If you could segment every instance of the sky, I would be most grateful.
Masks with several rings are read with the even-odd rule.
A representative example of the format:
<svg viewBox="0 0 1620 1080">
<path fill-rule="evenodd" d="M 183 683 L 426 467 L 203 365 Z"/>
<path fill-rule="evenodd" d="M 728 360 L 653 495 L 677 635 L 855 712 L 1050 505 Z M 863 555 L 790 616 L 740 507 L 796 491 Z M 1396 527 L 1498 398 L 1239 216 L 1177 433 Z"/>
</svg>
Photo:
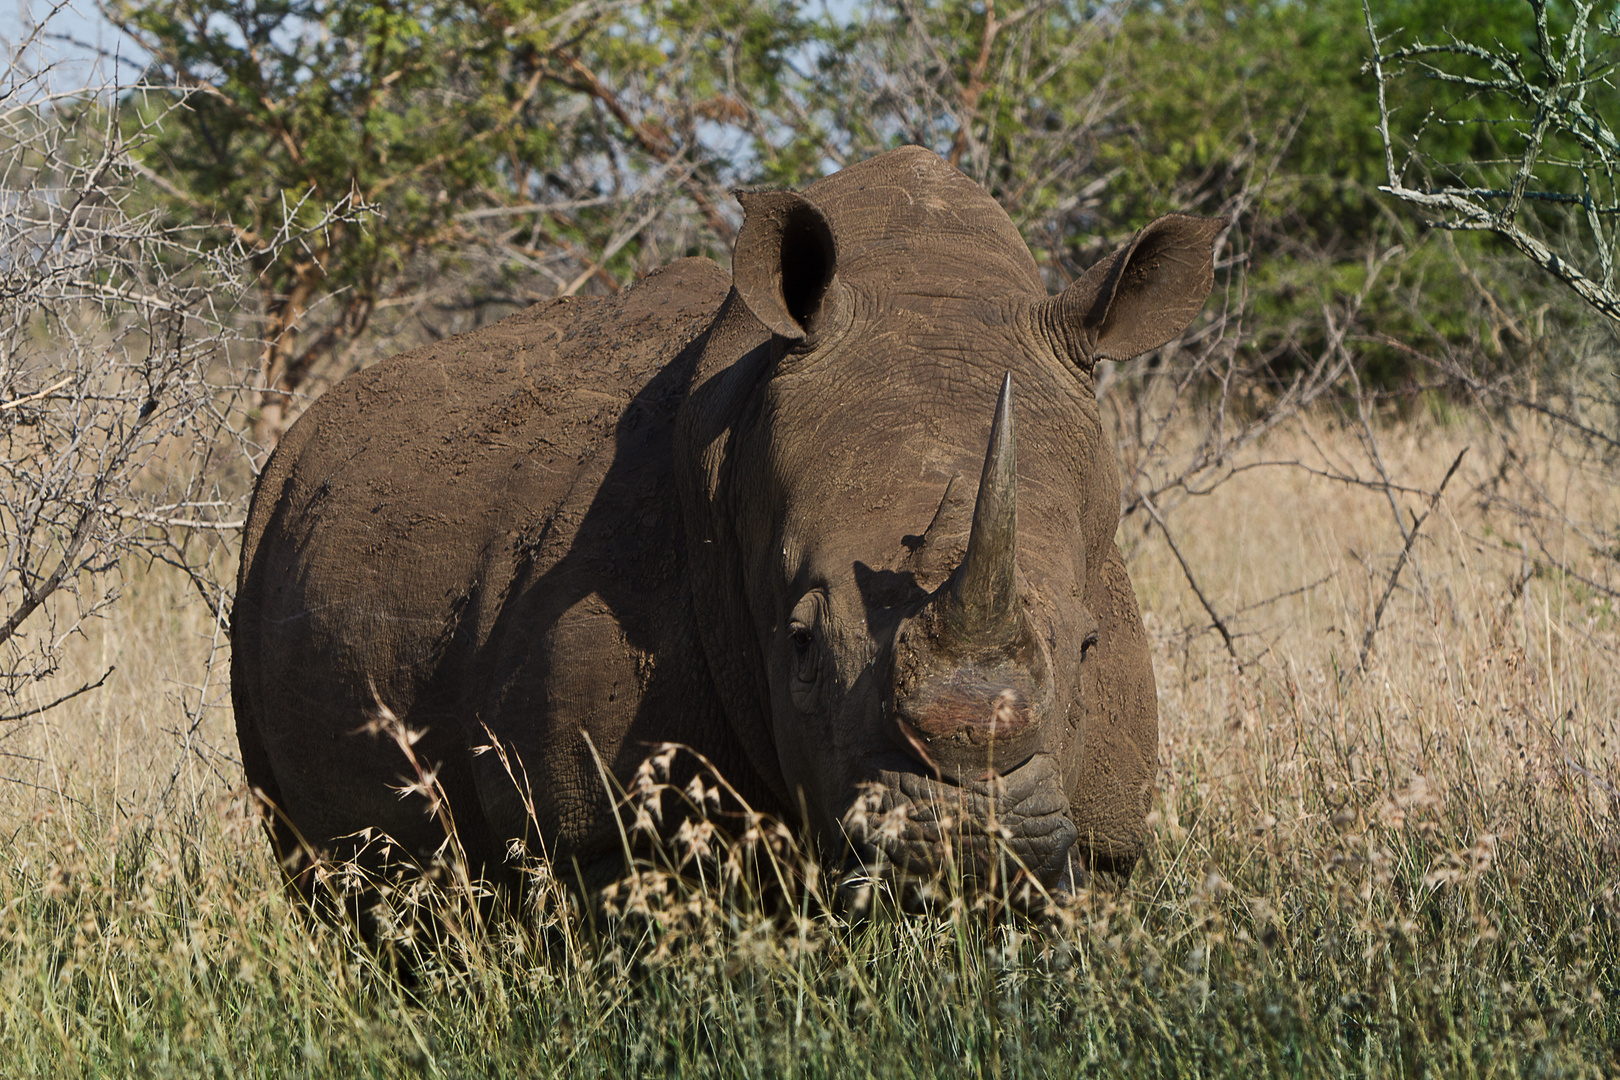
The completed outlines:
<svg viewBox="0 0 1620 1080">
<path fill-rule="evenodd" d="M 51 66 L 50 85 L 59 92 L 134 80 L 138 76 L 145 58 L 104 19 L 92 0 L 77 0 L 73 3 L 55 4 L 32 0 L 0 0 L 0 46 L 5 64 L 37 72 Z M 21 55 L 17 54 L 37 27 L 42 30 Z M 14 70 L 4 82 L 14 84 L 18 73 Z"/>
</svg>

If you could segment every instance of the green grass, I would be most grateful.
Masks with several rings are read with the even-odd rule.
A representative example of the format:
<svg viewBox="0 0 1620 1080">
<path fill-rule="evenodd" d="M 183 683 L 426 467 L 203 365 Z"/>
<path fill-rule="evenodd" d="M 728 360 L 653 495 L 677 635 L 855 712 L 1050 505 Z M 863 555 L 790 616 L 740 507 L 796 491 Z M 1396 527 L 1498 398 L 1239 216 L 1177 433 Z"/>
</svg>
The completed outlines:
<svg viewBox="0 0 1620 1080">
<path fill-rule="evenodd" d="M 1192 773 L 1179 778 L 1183 827 L 1160 824 L 1151 860 L 1122 893 L 1091 893 L 1041 924 L 1008 915 L 980 898 L 909 916 L 884 907 L 853 925 L 831 915 L 764 914 L 746 902 L 648 872 L 642 914 L 588 928 L 553 885 L 539 885 L 528 917 L 472 933 L 455 898 L 438 898 L 453 921 L 442 942 L 418 951 L 412 979 L 403 979 L 344 927 L 309 920 L 284 897 L 251 817 L 235 802 L 223 816 L 137 826 L 106 835 L 47 816 L 18 833 L 0 894 L 1 1072 L 19 1076 L 498 1076 L 631 1074 L 753 1076 L 1118 1075 L 1591 1075 L 1620 1065 L 1620 855 L 1613 830 L 1532 788 L 1438 807 L 1423 790 L 1390 794 L 1363 783 L 1335 813 L 1326 791 L 1309 792 L 1300 821 L 1241 825 Z"/>
</svg>

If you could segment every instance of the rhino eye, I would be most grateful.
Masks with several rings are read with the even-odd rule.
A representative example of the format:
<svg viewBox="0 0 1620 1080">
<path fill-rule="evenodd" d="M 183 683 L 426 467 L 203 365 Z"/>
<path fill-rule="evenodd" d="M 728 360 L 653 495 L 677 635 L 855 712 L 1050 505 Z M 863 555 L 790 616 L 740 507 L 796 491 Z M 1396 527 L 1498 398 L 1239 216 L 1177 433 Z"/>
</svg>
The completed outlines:
<svg viewBox="0 0 1620 1080">
<path fill-rule="evenodd" d="M 1093 630 L 1086 635 L 1081 644 L 1081 661 L 1084 662 L 1098 642 L 1098 635 L 1097 631 Z"/>
<path fill-rule="evenodd" d="M 796 706 L 803 711 L 814 712 L 818 702 L 822 651 L 818 637 L 818 627 L 822 617 L 824 597 L 817 590 L 805 595 L 794 608 L 788 625 L 791 647 L 791 675 L 789 688 Z"/>
<path fill-rule="evenodd" d="M 815 640 L 813 628 L 802 624 L 795 624 L 791 630 L 791 637 L 794 653 L 794 675 L 800 682 L 811 683 L 815 681 L 819 666 L 819 655 L 815 647 Z"/>
</svg>

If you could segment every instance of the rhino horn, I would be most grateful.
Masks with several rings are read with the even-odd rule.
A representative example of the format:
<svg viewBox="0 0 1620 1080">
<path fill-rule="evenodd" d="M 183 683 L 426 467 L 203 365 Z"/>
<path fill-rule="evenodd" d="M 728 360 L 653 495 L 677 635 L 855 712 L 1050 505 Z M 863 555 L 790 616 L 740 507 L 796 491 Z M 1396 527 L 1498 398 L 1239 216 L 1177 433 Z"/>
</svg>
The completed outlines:
<svg viewBox="0 0 1620 1080">
<path fill-rule="evenodd" d="M 1017 506 L 1016 458 L 1011 376 L 1008 372 L 1003 381 L 992 426 L 975 505 L 967 551 L 959 567 L 949 605 L 948 626 L 960 645 L 989 644 L 1013 634 L 1017 623 L 1016 568 Z"/>
</svg>

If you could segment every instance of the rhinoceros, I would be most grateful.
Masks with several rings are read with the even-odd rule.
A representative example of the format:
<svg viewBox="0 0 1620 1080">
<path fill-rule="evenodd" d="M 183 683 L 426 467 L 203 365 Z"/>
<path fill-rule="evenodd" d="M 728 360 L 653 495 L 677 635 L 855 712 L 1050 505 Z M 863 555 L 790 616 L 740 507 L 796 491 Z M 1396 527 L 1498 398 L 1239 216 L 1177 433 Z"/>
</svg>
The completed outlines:
<svg viewBox="0 0 1620 1080">
<path fill-rule="evenodd" d="M 245 777 L 267 802 L 277 849 L 353 850 L 356 835 L 382 835 L 421 860 L 444 842 L 447 816 L 476 869 L 498 875 L 514 850 L 541 851 L 580 882 L 607 882 L 623 864 L 620 812 L 607 780 L 627 786 L 653 746 L 679 743 L 703 755 L 749 805 L 809 834 L 827 863 L 927 875 L 949 859 L 981 866 L 989 851 L 1046 888 L 1071 889 L 1089 873 L 1127 874 L 1141 852 L 1159 733 L 1150 650 L 1118 547 L 1119 480 L 1094 393 L 1094 363 L 1131 358 L 1176 339 L 1208 298 L 1218 221 L 1173 214 L 1156 220 L 1054 297 L 1009 216 L 977 185 L 925 148 L 892 150 L 794 191 L 745 191 L 731 275 L 702 258 L 681 259 L 612 298 L 556 300 L 370 367 L 338 383 L 289 429 L 259 476 L 244 539 L 233 627 L 232 689 Z M 368 721 L 382 708 L 415 734 L 414 752 L 442 788 L 448 816 L 398 794 L 406 760 Z"/>
</svg>

